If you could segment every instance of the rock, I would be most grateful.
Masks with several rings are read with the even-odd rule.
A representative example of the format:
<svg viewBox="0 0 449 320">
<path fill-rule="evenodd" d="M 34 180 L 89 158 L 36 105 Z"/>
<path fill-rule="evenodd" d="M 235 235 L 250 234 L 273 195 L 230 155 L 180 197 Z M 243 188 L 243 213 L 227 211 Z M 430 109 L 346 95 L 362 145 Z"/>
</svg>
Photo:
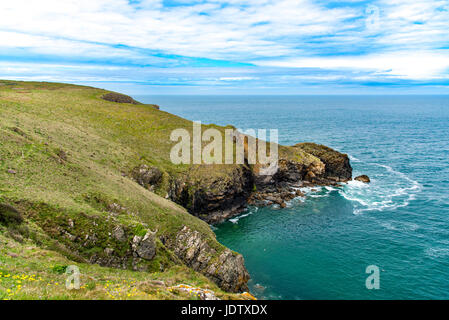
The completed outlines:
<svg viewBox="0 0 449 320">
<path fill-rule="evenodd" d="M 12 169 L 8 169 L 7 172 L 7 173 L 12 174 L 17 174 L 17 171 Z"/>
<path fill-rule="evenodd" d="M 165 287 L 165 283 L 164 281 L 156 280 L 148 280 L 146 283 L 153 286 Z"/>
<path fill-rule="evenodd" d="M 189 285 L 183 284 L 178 285 L 173 287 L 168 288 L 174 290 L 185 292 L 198 297 L 202 300 L 221 300 L 217 297 L 216 297 L 214 292 L 210 290 L 193 287 Z"/>
<path fill-rule="evenodd" d="M 351 168 L 348 155 L 341 153 L 323 145 L 319 145 L 314 143 L 301 143 L 294 146 L 294 147 L 299 148 L 308 153 L 320 159 L 324 163 L 325 167 L 324 178 L 332 177 L 334 179 L 336 178 L 340 181 L 349 181 L 352 176 L 352 166 Z"/>
<path fill-rule="evenodd" d="M 302 191 L 298 189 L 297 191 L 296 189 L 295 195 L 300 197 L 304 197 L 305 195 Z"/>
<path fill-rule="evenodd" d="M 156 185 L 161 181 L 162 177 L 162 172 L 156 167 L 148 167 L 148 166 L 144 164 L 132 170 L 132 176 L 135 181 L 142 186 L 146 188 L 150 188 Z"/>
<path fill-rule="evenodd" d="M 226 248 L 223 253 L 219 256 L 218 261 L 211 264 L 207 270 L 206 276 L 207 276 L 215 281 L 219 287 L 226 291 L 233 292 L 240 292 L 248 290 L 247 283 L 250 277 L 244 265 L 244 260 L 242 255 L 234 253 L 230 250 Z"/>
<path fill-rule="evenodd" d="M 170 199 L 184 207 L 192 214 L 200 218 L 209 223 L 216 223 L 221 222 L 242 212 L 245 208 L 247 204 L 247 200 L 254 188 L 254 184 L 253 175 L 249 167 L 245 165 L 240 166 L 236 165 L 224 167 L 211 167 L 207 165 L 202 165 L 191 169 L 187 175 L 171 181 L 170 192 L 169 190 Z M 216 170 L 223 174 L 211 175 L 209 170 Z"/>
<path fill-rule="evenodd" d="M 357 177 L 353 180 L 355 180 L 365 183 L 370 183 L 370 178 L 366 175 L 361 175 Z"/>
<path fill-rule="evenodd" d="M 67 161 L 68 157 L 66 152 L 64 150 L 60 149 L 59 149 L 57 153 L 57 155 L 62 162 L 63 162 Z"/>
<path fill-rule="evenodd" d="M 169 246 L 180 259 L 188 266 L 201 273 L 213 281 L 222 289 L 229 292 L 240 292 L 248 290 L 247 283 L 250 277 L 244 265 L 244 260 L 242 256 L 226 248 L 220 254 L 208 244 L 207 240 L 204 240 L 198 231 L 193 231 L 185 225 L 177 234 L 175 242 L 168 243 Z"/>
<path fill-rule="evenodd" d="M 113 230 L 112 232 L 112 236 L 117 240 L 122 242 L 126 240 L 127 239 L 126 236 L 124 229 L 120 226 L 116 226 Z"/>
<path fill-rule="evenodd" d="M 19 255 L 15 253 L 11 252 L 7 252 L 7 255 L 11 257 L 15 258 L 19 257 Z"/>
<path fill-rule="evenodd" d="M 70 233 L 66 231 L 64 231 L 64 235 L 71 241 L 75 241 L 77 238 L 77 236 L 73 235 Z"/>
<path fill-rule="evenodd" d="M 113 204 L 108 205 L 108 212 L 109 212 L 116 215 L 124 213 L 127 213 L 127 208 L 122 206 L 121 205 L 116 203 L 111 203 Z"/>
<path fill-rule="evenodd" d="M 280 205 L 281 208 L 286 208 L 287 206 L 288 205 L 284 202 L 283 201 Z"/>
<path fill-rule="evenodd" d="M 106 255 L 110 256 L 114 253 L 114 249 L 110 248 L 105 248 L 104 251 Z"/>
<path fill-rule="evenodd" d="M 134 254 L 143 259 L 148 260 L 152 260 L 156 254 L 156 249 L 155 234 L 149 231 L 148 231 L 144 237 L 138 236 L 134 236 L 132 243 L 132 247 Z"/>
<path fill-rule="evenodd" d="M 316 176 L 312 171 L 308 171 L 304 179 L 308 180 L 309 181 L 313 181 L 316 177 Z"/>
</svg>

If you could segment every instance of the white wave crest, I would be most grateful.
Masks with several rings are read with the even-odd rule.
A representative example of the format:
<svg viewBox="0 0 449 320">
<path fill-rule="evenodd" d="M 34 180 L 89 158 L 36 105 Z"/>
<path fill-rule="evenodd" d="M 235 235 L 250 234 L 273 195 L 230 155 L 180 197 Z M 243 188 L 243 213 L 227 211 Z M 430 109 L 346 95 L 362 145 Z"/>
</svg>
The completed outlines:
<svg viewBox="0 0 449 320">
<path fill-rule="evenodd" d="M 364 165 L 370 172 L 369 167 L 380 167 L 384 169 L 384 172 L 378 172 L 378 170 L 371 170 L 377 173 L 372 176 L 370 185 L 362 182 L 353 180 L 347 183 L 339 192 L 344 198 L 355 203 L 354 213 L 357 214 L 368 211 L 375 211 L 394 210 L 398 208 L 408 206 L 410 202 L 416 199 L 416 195 L 423 190 L 420 183 L 412 179 L 405 174 L 395 170 L 391 167 L 386 165 L 365 163 Z"/>
</svg>

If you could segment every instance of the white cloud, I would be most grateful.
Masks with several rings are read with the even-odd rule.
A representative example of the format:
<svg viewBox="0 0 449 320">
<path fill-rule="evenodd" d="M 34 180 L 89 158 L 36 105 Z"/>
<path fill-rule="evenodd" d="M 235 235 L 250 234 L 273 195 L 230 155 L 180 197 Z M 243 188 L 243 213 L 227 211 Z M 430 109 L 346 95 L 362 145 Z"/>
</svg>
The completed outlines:
<svg viewBox="0 0 449 320">
<path fill-rule="evenodd" d="M 111 44 L 122 44 L 141 48 L 161 50 L 170 53 L 191 56 L 199 56 L 211 58 L 226 58 L 241 59 L 242 55 L 261 56 L 285 55 L 292 52 L 291 43 L 284 43 L 279 39 L 290 36 L 306 36 L 331 33 L 344 26 L 341 21 L 354 15 L 353 9 L 324 9 L 310 0 L 229 1 L 230 5 L 222 8 L 219 1 L 211 1 L 210 3 L 161 9 L 161 1 L 145 1 L 137 5 L 130 5 L 126 0 L 44 0 L 38 1 L 17 0 L 0 2 L 0 11 L 2 15 L 0 22 L 0 30 L 46 37 Z M 50 51 L 59 50 L 46 43 L 44 47 Z M 8 39 L 10 46 L 21 43 L 12 39 Z"/>
<path fill-rule="evenodd" d="M 3 56 L 23 52 L 31 56 L 53 55 L 61 57 L 90 59 L 117 60 L 145 65 L 167 63 L 168 59 L 151 56 L 153 51 L 176 55 L 247 62 L 251 62 L 261 67 L 316 68 L 329 71 L 327 75 L 299 75 L 296 79 L 337 81 L 345 76 L 332 74 L 333 70 L 351 70 L 347 77 L 358 78 L 351 72 L 359 70 L 371 73 L 362 77 L 382 77 L 421 80 L 446 78 L 448 74 L 449 58 L 448 49 L 439 49 L 449 43 L 449 0 L 377 0 L 370 3 L 380 9 L 376 28 L 370 30 L 365 27 L 366 11 L 362 1 L 345 1 L 348 5 L 332 8 L 325 5 L 327 1 L 309 0 L 228 0 L 225 7 L 222 0 L 211 0 L 199 3 L 187 0 L 181 1 L 186 5 L 175 7 L 163 7 L 162 0 L 146 0 L 133 4 L 126 0 L 15 0 L 11 1 L 0 1 L 0 50 L 4 51 Z M 221 74 L 213 76 L 220 81 L 260 80 L 264 77 Z M 164 73 L 170 76 L 172 71 L 168 69 Z M 177 74 L 185 71 L 178 69 Z"/>
<path fill-rule="evenodd" d="M 256 80 L 260 78 L 255 77 L 241 76 L 239 77 L 220 77 L 219 80 L 222 81 L 241 81 Z"/>
<path fill-rule="evenodd" d="M 425 51 L 423 52 L 399 52 L 358 56 L 330 57 L 304 58 L 296 58 L 292 59 L 257 62 L 260 66 L 299 68 L 310 68 L 331 69 L 335 70 L 340 69 L 346 69 L 351 71 L 358 70 L 370 71 L 377 75 L 382 76 L 419 80 L 425 80 L 444 77 L 447 73 L 449 69 L 449 52 L 443 51 Z"/>
</svg>

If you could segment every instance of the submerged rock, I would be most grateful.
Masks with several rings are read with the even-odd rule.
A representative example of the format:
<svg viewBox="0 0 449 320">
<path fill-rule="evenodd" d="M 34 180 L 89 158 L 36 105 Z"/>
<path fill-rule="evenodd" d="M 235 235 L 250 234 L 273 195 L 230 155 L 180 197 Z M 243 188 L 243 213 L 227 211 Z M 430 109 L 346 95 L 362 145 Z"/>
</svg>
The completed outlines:
<svg viewBox="0 0 449 320">
<path fill-rule="evenodd" d="M 361 175 L 353 179 L 364 183 L 370 183 L 370 178 L 366 175 Z"/>
</svg>

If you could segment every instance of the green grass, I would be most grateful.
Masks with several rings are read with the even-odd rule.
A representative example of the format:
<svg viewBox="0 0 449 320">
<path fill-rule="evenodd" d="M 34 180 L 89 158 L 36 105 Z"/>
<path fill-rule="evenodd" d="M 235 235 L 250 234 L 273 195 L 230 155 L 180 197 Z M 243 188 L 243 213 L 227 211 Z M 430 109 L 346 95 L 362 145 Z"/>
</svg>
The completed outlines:
<svg viewBox="0 0 449 320">
<path fill-rule="evenodd" d="M 198 298 L 173 287 L 181 284 L 185 284 L 202 289 L 211 290 L 221 299 L 248 299 L 248 295 L 230 294 L 222 291 L 205 277 L 182 265 L 175 266 L 162 272 L 149 273 L 101 267 L 97 265 L 81 263 L 75 263 L 55 251 L 42 249 L 30 241 L 20 243 L 4 235 L 4 228 L 0 227 L 0 300 L 65 300 L 69 299 L 84 300 L 96 299 L 113 300 L 139 300 L 143 299 L 156 300 L 178 299 L 177 300 L 194 299 Z M 79 267 L 80 273 L 80 288 L 70 290 L 66 288 L 66 281 L 68 276 L 65 272 L 69 265 L 75 265 Z"/>
</svg>

